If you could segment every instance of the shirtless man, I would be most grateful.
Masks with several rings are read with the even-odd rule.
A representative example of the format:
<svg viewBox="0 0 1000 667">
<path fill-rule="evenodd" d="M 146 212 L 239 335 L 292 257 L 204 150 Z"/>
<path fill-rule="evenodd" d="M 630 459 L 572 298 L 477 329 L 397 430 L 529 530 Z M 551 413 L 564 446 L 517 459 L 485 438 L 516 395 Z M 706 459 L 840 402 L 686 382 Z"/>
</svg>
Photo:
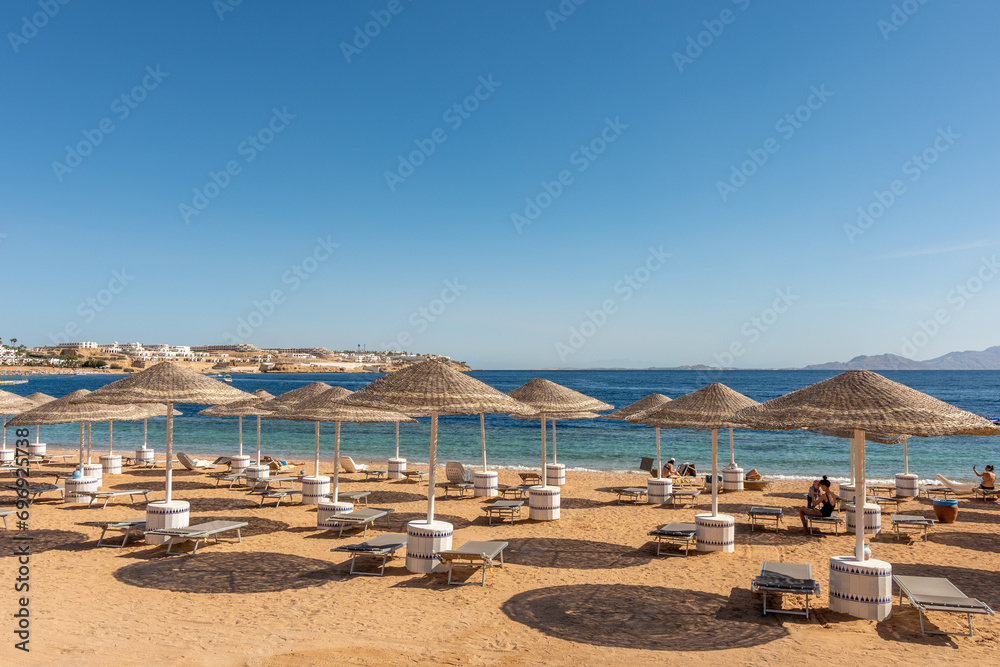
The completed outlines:
<svg viewBox="0 0 1000 667">
<path fill-rule="evenodd" d="M 987 465 L 983 473 L 979 473 L 976 468 L 976 466 L 973 466 L 973 470 L 976 475 L 983 479 L 980 485 L 980 489 L 991 490 L 995 488 L 996 475 L 993 471 L 995 466 Z"/>
</svg>

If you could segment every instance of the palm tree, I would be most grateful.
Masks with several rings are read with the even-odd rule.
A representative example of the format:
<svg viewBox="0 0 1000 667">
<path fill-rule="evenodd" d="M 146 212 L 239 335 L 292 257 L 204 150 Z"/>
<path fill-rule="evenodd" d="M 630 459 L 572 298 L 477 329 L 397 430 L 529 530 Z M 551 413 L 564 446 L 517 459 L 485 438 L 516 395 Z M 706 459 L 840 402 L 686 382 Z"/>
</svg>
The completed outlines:
<svg viewBox="0 0 1000 667">
<path fill-rule="evenodd" d="M 15 338 L 11 338 L 10 341 L 11 346 L 16 347 L 17 339 Z"/>
</svg>

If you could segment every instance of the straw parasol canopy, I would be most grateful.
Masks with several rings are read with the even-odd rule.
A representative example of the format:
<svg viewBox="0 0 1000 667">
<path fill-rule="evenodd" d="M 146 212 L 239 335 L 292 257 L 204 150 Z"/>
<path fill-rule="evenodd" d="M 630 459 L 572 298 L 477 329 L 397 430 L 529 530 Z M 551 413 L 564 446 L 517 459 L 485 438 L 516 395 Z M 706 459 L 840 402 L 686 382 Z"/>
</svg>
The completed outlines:
<svg viewBox="0 0 1000 667">
<path fill-rule="evenodd" d="M 54 397 L 41 392 L 36 392 L 25 397 L 28 400 L 33 402 L 37 406 L 57 399 Z"/>
<path fill-rule="evenodd" d="M 408 415 L 431 414 L 428 504 L 427 524 L 433 523 L 438 415 L 443 414 L 515 413 L 534 413 L 532 408 L 482 382 L 460 372 L 439 360 L 427 360 L 381 377 L 342 400 L 343 404 L 396 411 Z"/>
<path fill-rule="evenodd" d="M 319 423 L 323 421 L 335 421 L 334 471 L 331 499 L 337 503 L 339 490 L 340 452 L 340 428 L 342 422 L 360 423 L 401 422 L 416 422 L 405 414 L 392 411 L 346 405 L 340 402 L 352 392 L 338 386 L 334 386 L 326 392 L 284 410 L 275 415 L 283 419 L 315 422 L 315 475 L 319 477 Z"/>
<path fill-rule="evenodd" d="M 311 384 L 286 392 L 264 402 L 257 406 L 262 412 L 261 416 L 265 418 L 270 418 L 268 414 L 282 410 L 295 405 L 304 400 L 315 397 L 331 389 L 331 386 L 322 382 L 313 382 Z M 343 389 L 344 392 L 349 393 L 347 389 Z"/>
<path fill-rule="evenodd" d="M 702 388 L 644 412 L 628 417 L 626 421 L 635 422 L 662 428 L 687 428 L 712 431 L 712 516 L 718 516 L 718 482 L 717 439 L 718 429 L 733 426 L 729 419 L 733 412 L 758 405 L 756 401 L 720 383 L 712 383 Z"/>
<path fill-rule="evenodd" d="M 257 416 L 257 462 L 260 462 L 260 420 L 262 415 L 271 413 L 262 410 L 260 406 L 265 402 L 274 399 L 274 395 L 264 390 L 260 389 L 252 393 L 249 397 L 207 408 L 197 413 L 202 416 L 228 417 L 233 416 L 238 417 L 238 454 L 242 457 L 243 443 L 243 436 L 242 419 L 246 416 Z"/>
<path fill-rule="evenodd" d="M 976 435 L 1000 435 L 1000 429 L 984 418 L 956 407 L 870 371 L 848 371 L 785 395 L 742 410 L 732 416 L 733 422 L 744 427 L 771 430 L 783 430 L 814 427 L 855 431 L 852 443 L 852 462 L 856 472 L 855 487 L 861 489 L 860 498 L 865 498 L 864 446 L 867 432 L 922 436 Z M 855 558 L 864 560 L 863 521 L 856 521 Z"/>
<path fill-rule="evenodd" d="M 549 413 L 538 413 L 531 415 L 520 415 L 514 414 L 508 415 L 514 419 L 536 421 L 547 419 L 551 421 L 553 464 L 557 463 L 557 449 L 556 426 L 557 420 L 594 419 L 603 416 L 595 412 L 585 411 L 583 412 Z M 485 438 L 483 443 L 484 453 L 484 462 L 485 460 Z M 547 479 L 547 475 L 543 468 L 543 474 Z"/>
<path fill-rule="evenodd" d="M 6 391 L 0 390 L 0 413 L 5 423 L 7 414 L 15 414 L 31 409 L 36 406 L 35 403 L 19 395 Z M 6 425 L 1 425 L 0 430 L 2 433 L 2 448 L 6 452 Z"/>
<path fill-rule="evenodd" d="M 172 408 L 174 403 L 201 404 L 218 404 L 246 398 L 248 394 L 229 385 L 170 362 L 162 362 L 139 372 L 111 383 L 81 398 L 82 402 L 121 404 L 150 403 L 166 403 L 170 410 L 167 414 L 166 433 L 166 466 L 165 479 L 166 503 L 172 502 L 172 471 L 173 419 Z"/>
<path fill-rule="evenodd" d="M 893 445 L 903 443 L 911 436 L 895 434 L 889 434 L 870 432 L 865 432 L 865 441 Z M 805 431 L 816 434 L 845 439 L 850 439 L 854 437 L 853 431 L 845 429 L 830 429 L 815 427 L 804 428 Z"/>
<path fill-rule="evenodd" d="M 601 417 L 607 419 L 625 420 L 629 417 L 656 409 L 671 401 L 669 397 L 659 393 L 653 393 L 635 402 Z M 660 427 L 655 427 L 656 459 L 656 463 L 657 477 L 661 474 L 662 467 L 661 460 L 660 431 Z"/>
</svg>

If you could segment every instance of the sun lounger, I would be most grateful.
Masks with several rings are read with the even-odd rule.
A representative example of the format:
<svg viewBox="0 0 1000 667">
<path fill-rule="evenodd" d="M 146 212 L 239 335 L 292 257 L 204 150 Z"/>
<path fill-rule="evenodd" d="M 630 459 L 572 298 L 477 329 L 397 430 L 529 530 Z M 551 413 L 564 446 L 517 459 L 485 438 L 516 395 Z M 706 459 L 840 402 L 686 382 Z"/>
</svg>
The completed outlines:
<svg viewBox="0 0 1000 667">
<path fill-rule="evenodd" d="M 275 509 L 279 506 L 282 499 L 294 497 L 296 494 L 301 495 L 302 489 L 254 489 L 246 493 L 249 495 L 259 495 L 261 498 L 259 507 L 262 507 L 266 499 L 276 499 Z"/>
<path fill-rule="evenodd" d="M 661 553 L 661 547 L 664 542 L 671 544 L 684 545 L 684 551 L 683 556 L 687 557 L 690 546 L 696 543 L 696 525 L 692 523 L 682 523 L 674 522 L 662 526 L 647 533 L 649 536 L 653 536 L 657 542 L 657 555 L 680 556 L 683 554 Z"/>
<path fill-rule="evenodd" d="M 16 492 L 21 499 L 26 497 L 29 505 L 33 503 L 37 498 L 46 493 L 55 492 L 63 493 L 64 487 L 53 484 L 32 484 L 25 486 L 20 486 L 16 484 L 0 485 L 0 489 L 3 489 Z"/>
<path fill-rule="evenodd" d="M 462 482 L 458 483 L 449 481 L 447 482 L 438 483 L 437 486 L 445 490 L 445 498 L 451 497 L 450 496 L 451 491 L 458 489 L 458 497 L 463 498 L 465 497 L 467 491 L 471 493 L 474 489 L 474 485 L 472 483 Z"/>
<path fill-rule="evenodd" d="M 501 541 L 470 541 L 455 549 L 435 552 L 435 557 L 448 566 L 448 585 L 475 585 L 474 582 L 461 582 L 453 581 L 453 572 L 455 565 L 465 565 L 482 568 L 482 579 L 480 585 L 484 587 L 487 568 L 492 569 L 498 559 L 498 567 L 504 567 L 503 552 L 509 542 Z"/>
<path fill-rule="evenodd" d="M 419 483 L 426 480 L 429 474 L 427 471 L 418 471 L 408 470 L 401 473 L 407 481 L 415 483 L 419 485 Z"/>
<path fill-rule="evenodd" d="M 158 459 L 142 460 L 134 462 L 134 467 L 139 468 L 155 469 L 158 465 L 167 463 L 165 458 L 163 459 Z"/>
<path fill-rule="evenodd" d="M 366 576 L 383 576 L 386 563 L 395 557 L 395 552 L 399 549 L 405 547 L 407 540 L 407 535 L 386 533 L 361 543 L 352 545 L 341 545 L 330 550 L 334 552 L 345 552 L 350 553 L 350 575 L 356 574 Z M 381 559 L 381 569 L 377 572 L 361 572 L 355 571 L 355 561 L 358 556 L 368 556 Z"/>
<path fill-rule="evenodd" d="M 207 541 L 209 537 L 214 537 L 217 544 L 220 540 L 219 534 L 232 530 L 237 530 L 238 542 L 242 542 L 240 529 L 248 525 L 248 522 L 216 521 L 212 521 L 183 528 L 160 529 L 145 531 L 149 534 L 169 536 L 166 554 L 173 555 L 179 553 L 170 551 L 174 545 L 189 541 L 195 542 L 191 556 L 196 555 L 199 544 L 203 540 Z"/>
<path fill-rule="evenodd" d="M 751 521 L 751 531 L 753 532 L 756 525 L 763 525 L 768 522 L 772 522 L 777 532 L 783 517 L 783 512 L 781 507 L 752 506 L 748 511 L 748 515 Z"/>
<path fill-rule="evenodd" d="M 465 483 L 473 483 L 473 472 L 471 468 L 468 468 L 458 461 L 447 461 L 445 468 L 446 476 L 449 482 L 458 484 Z"/>
<path fill-rule="evenodd" d="M 828 517 L 806 515 L 806 518 L 810 534 L 813 534 L 814 528 L 826 526 L 833 526 L 836 535 L 839 535 L 839 527 L 846 523 L 845 518 L 841 516 L 835 511 Z"/>
<path fill-rule="evenodd" d="M 637 505 L 641 498 L 644 502 L 647 498 L 648 490 L 644 487 L 626 487 L 624 488 L 617 488 L 612 491 L 618 494 L 617 504 L 621 504 L 623 500 Z"/>
<path fill-rule="evenodd" d="M 111 499 L 121 496 L 128 495 L 131 503 L 135 502 L 134 496 L 139 495 L 143 496 L 144 502 L 148 503 L 148 494 L 154 491 L 142 488 L 142 490 L 104 491 L 80 491 L 74 492 L 78 495 L 85 495 L 90 497 L 89 508 L 93 505 L 94 501 L 100 498 L 105 499 L 101 509 L 105 508 Z"/>
<path fill-rule="evenodd" d="M 908 536 L 910 532 L 907 528 L 912 528 L 917 532 L 922 529 L 923 533 L 923 541 L 928 541 L 928 530 L 935 525 L 936 521 L 917 515 L 909 515 L 891 514 L 890 516 L 892 525 L 898 541 L 900 537 L 901 533 Z"/>
<path fill-rule="evenodd" d="M 867 484 L 866 487 L 871 494 L 879 496 L 887 496 L 894 492 L 895 486 L 875 484 Z"/>
<path fill-rule="evenodd" d="M 246 475 L 241 473 L 213 473 L 208 476 L 217 479 L 216 488 L 224 481 L 228 481 L 230 490 L 236 483 L 241 483 L 246 480 Z"/>
<path fill-rule="evenodd" d="M 955 494 L 955 492 L 950 488 L 946 486 L 925 486 L 920 488 L 928 499 L 941 498 L 946 498 Z"/>
<path fill-rule="evenodd" d="M 690 490 L 686 489 L 674 489 L 670 495 L 671 497 L 671 507 L 676 508 L 679 504 L 682 506 L 689 504 L 693 507 L 697 507 L 698 499 L 702 491 L 695 489 Z"/>
<path fill-rule="evenodd" d="M 390 530 L 390 514 L 395 510 L 390 508 L 366 508 L 356 509 L 348 514 L 339 514 L 331 516 L 320 527 L 329 530 L 338 530 L 338 536 L 342 536 L 343 532 L 348 529 L 363 528 L 363 537 L 366 536 L 369 525 L 374 525 L 375 521 L 384 517 L 386 522 L 386 529 Z"/>
<path fill-rule="evenodd" d="M 812 578 L 811 565 L 805 564 L 763 562 L 760 574 L 751 580 L 751 591 L 760 592 L 763 606 L 763 614 L 767 614 L 769 610 L 767 606 L 767 593 L 771 592 L 782 594 L 804 594 L 806 598 L 804 612 L 770 608 L 771 613 L 780 613 L 809 616 L 809 595 L 820 595 L 820 585 Z"/>
<path fill-rule="evenodd" d="M 917 609 L 920 617 L 921 633 L 926 634 L 933 634 L 967 636 L 973 636 L 972 614 L 985 614 L 994 615 L 993 609 L 977 599 L 968 597 L 946 578 L 897 575 L 893 575 L 893 579 L 900 589 L 900 604 L 903 605 L 903 594 L 907 597 L 909 604 Z M 927 611 L 937 611 L 967 615 L 969 633 L 952 633 L 937 631 L 926 631 L 924 625 L 924 617 Z"/>
<path fill-rule="evenodd" d="M 744 490 L 761 491 L 768 491 L 773 481 L 767 480 L 744 480 L 743 484 Z"/>
<path fill-rule="evenodd" d="M 976 487 L 973 491 L 974 498 L 981 498 L 984 500 L 995 500 L 1000 494 L 1000 489 L 987 489 Z"/>
<path fill-rule="evenodd" d="M 343 471 L 349 474 L 365 474 L 365 481 L 369 481 L 372 476 L 378 479 L 387 474 L 388 471 L 384 469 L 372 469 L 367 465 L 355 463 L 352 457 L 348 456 L 341 456 L 340 460 Z"/>
<path fill-rule="evenodd" d="M 366 506 L 368 505 L 368 497 L 371 492 L 369 491 L 347 491 L 349 492 L 340 491 L 338 494 L 338 500 L 347 500 L 357 504 L 362 504 Z M 328 497 L 333 495 L 328 493 Z"/>
<path fill-rule="evenodd" d="M 891 504 L 895 505 L 895 511 L 899 512 L 899 506 L 910 499 L 906 497 L 899 498 L 888 496 L 867 496 L 867 502 L 872 502 L 881 506 L 885 506 Z"/>
<path fill-rule="evenodd" d="M 98 527 L 103 529 L 98 541 L 97 546 L 102 547 L 123 548 L 131 536 L 137 538 L 142 536 L 145 525 L 145 518 L 130 519 L 114 521 L 95 521 L 79 522 L 75 525 Z M 120 531 L 124 533 L 121 544 L 109 544 L 103 543 L 104 537 L 108 530 Z"/>
<path fill-rule="evenodd" d="M 522 472 L 518 474 L 523 484 L 531 486 L 532 485 L 541 485 L 541 478 L 538 473 L 530 472 Z"/>
<path fill-rule="evenodd" d="M 0 512 L 0 517 L 3 521 L 5 529 L 9 528 L 8 527 L 7 520 L 7 516 L 13 515 L 15 513 L 14 510 L 5 510 Z"/>
<path fill-rule="evenodd" d="M 524 504 L 524 500 L 498 500 L 491 504 L 481 509 L 488 515 L 489 525 L 492 525 L 492 521 L 494 517 L 500 518 L 501 522 L 505 519 L 509 519 L 510 523 L 513 525 L 515 517 L 520 517 L 520 512 L 521 508 Z"/>
<path fill-rule="evenodd" d="M 30 456 L 27 462 L 36 464 L 36 468 L 40 468 L 40 464 L 49 464 L 55 462 L 65 462 L 65 460 L 74 458 L 74 455 L 68 454 L 47 454 L 39 456 Z"/>
<path fill-rule="evenodd" d="M 176 456 L 182 466 L 189 470 L 198 471 L 209 469 L 214 469 L 215 465 L 211 461 L 198 459 L 193 459 L 183 452 L 178 452 Z"/>
<path fill-rule="evenodd" d="M 532 485 L 524 484 L 522 485 L 498 485 L 498 490 L 502 498 L 506 499 L 513 498 L 525 498 Z"/>
<path fill-rule="evenodd" d="M 941 485 L 950 489 L 956 494 L 966 494 L 971 493 L 979 486 L 978 484 L 964 483 L 960 483 L 950 480 L 942 475 L 937 473 L 936 478 L 941 484 Z"/>
<path fill-rule="evenodd" d="M 659 478 L 661 473 L 660 470 L 655 469 L 654 462 L 655 464 L 654 458 L 642 457 L 639 466 L 640 471 L 649 473 L 652 478 Z"/>
</svg>

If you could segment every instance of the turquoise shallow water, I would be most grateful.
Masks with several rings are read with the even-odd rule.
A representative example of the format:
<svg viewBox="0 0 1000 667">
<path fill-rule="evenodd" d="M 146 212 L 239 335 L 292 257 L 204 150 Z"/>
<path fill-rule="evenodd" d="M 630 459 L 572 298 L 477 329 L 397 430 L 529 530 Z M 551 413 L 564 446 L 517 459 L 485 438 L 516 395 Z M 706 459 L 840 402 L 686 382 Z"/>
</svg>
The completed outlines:
<svg viewBox="0 0 1000 667">
<path fill-rule="evenodd" d="M 837 374 L 814 371 L 477 371 L 470 374 L 504 392 L 540 376 L 621 407 L 656 391 L 674 398 L 711 382 L 718 381 L 761 402 Z M 848 441 L 805 433 L 736 430 L 734 436 L 736 461 L 746 469 L 754 467 L 776 478 L 812 478 L 825 474 L 835 479 L 848 477 Z M 570 469 L 636 471 L 641 456 L 655 456 L 654 429 L 603 419 L 557 422 L 558 459 Z M 1000 437 L 910 438 L 910 470 L 928 481 L 937 473 L 960 480 L 973 480 L 972 465 L 1000 464 Z M 982 416 L 1000 414 L 1000 371 L 901 371 L 883 375 Z M 491 467 L 538 467 L 540 456 L 540 430 L 538 422 L 519 421 L 503 415 L 486 415 L 487 453 Z M 206 406 L 180 405 L 183 416 L 174 419 L 175 450 L 218 455 L 236 453 L 237 419 L 200 417 L 195 414 Z M 262 448 L 265 453 L 293 460 L 312 460 L 313 423 L 265 419 L 262 423 Z M 233 386 L 246 391 L 264 389 L 276 395 L 318 380 L 356 390 L 376 378 L 377 374 L 329 374 L 297 375 L 271 373 L 234 376 Z M 438 460 L 458 459 L 470 464 L 481 460 L 478 415 L 440 417 Z M 394 454 L 394 424 L 342 425 L 342 452 L 358 459 L 383 459 Z M 710 468 L 710 432 L 679 429 L 661 431 L 662 455 L 696 463 L 700 469 Z M 32 376 L 27 384 L 2 387 L 21 396 L 40 391 L 57 397 L 81 388 L 94 390 L 120 376 Z M 901 446 L 868 444 L 867 465 L 869 478 L 889 479 L 903 468 Z M 403 424 L 400 429 L 400 455 L 417 464 L 428 460 L 429 419 L 423 418 L 416 424 Z M 79 428 L 77 424 L 42 426 L 42 440 L 54 447 L 77 447 Z M 117 422 L 114 426 L 115 450 L 128 451 L 142 443 L 142 423 Z M 149 420 L 149 445 L 162 452 L 166 419 L 160 418 Z M 321 425 L 321 457 L 332 458 L 334 424 Z M 249 453 L 255 446 L 254 419 L 244 419 L 244 452 Z M 94 425 L 93 440 L 95 451 L 107 449 L 107 425 Z M 729 462 L 728 433 L 720 431 L 720 466 Z"/>
</svg>

